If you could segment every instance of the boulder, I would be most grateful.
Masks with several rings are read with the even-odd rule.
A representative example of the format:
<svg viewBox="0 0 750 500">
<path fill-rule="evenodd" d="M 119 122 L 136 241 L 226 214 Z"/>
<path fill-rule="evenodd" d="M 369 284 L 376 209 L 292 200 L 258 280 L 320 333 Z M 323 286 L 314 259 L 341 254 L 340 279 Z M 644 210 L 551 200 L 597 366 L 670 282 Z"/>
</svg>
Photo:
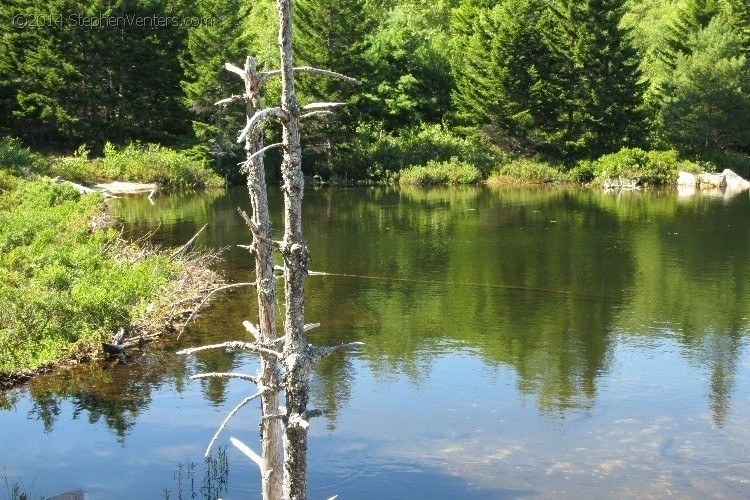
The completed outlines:
<svg viewBox="0 0 750 500">
<path fill-rule="evenodd" d="M 681 170 L 678 174 L 677 183 L 678 186 L 693 187 L 697 185 L 697 179 L 695 175 Z"/>
<path fill-rule="evenodd" d="M 730 169 L 726 169 L 720 174 L 724 176 L 727 189 L 739 190 L 750 189 L 750 182 L 734 172 Z"/>
<path fill-rule="evenodd" d="M 700 188 L 718 188 L 722 189 L 726 187 L 726 179 L 723 174 L 709 173 L 702 173 L 700 176 Z"/>
</svg>

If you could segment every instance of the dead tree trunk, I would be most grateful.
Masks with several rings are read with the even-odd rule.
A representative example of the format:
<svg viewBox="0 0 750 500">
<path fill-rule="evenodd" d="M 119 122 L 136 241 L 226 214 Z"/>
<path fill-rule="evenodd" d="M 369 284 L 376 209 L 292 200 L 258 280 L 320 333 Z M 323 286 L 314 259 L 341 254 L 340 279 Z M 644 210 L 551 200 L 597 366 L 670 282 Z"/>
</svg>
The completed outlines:
<svg viewBox="0 0 750 500">
<path fill-rule="evenodd" d="M 273 345 L 277 338 L 275 319 L 276 286 L 273 261 L 273 248 L 271 244 L 271 227 L 268 206 L 263 154 L 257 154 L 263 147 L 262 130 L 258 129 L 248 133 L 245 143 L 247 183 L 252 208 L 251 221 L 255 226 L 252 245 L 255 261 L 259 322 L 258 327 L 260 343 Z M 276 500 L 282 497 L 283 463 L 281 422 L 275 418 L 261 418 L 262 462 L 262 487 L 264 500 Z M 267 354 L 261 354 L 260 380 L 262 385 L 274 389 L 262 394 L 262 416 L 279 415 L 279 397 L 280 379 L 278 359 Z M 260 98 L 259 93 L 261 84 L 254 59 L 247 57 L 245 65 L 245 82 L 246 114 L 248 119 L 252 118 L 260 107 Z"/>
<path fill-rule="evenodd" d="M 259 310 L 259 326 L 244 321 L 245 328 L 255 337 L 255 342 L 234 341 L 180 351 L 187 354 L 217 348 L 252 350 L 261 356 L 261 368 L 258 377 L 235 373 L 216 373 L 196 375 L 190 378 L 229 377 L 253 381 L 259 390 L 238 404 L 223 421 L 209 445 L 207 453 L 227 423 L 244 405 L 258 397 L 262 399 L 263 414 L 261 421 L 262 457 L 238 440 L 231 438 L 233 444 L 260 467 L 263 479 L 263 495 L 266 500 L 281 498 L 299 500 L 306 499 L 308 419 L 323 412 L 316 410 L 308 411 L 309 376 L 313 365 L 323 357 L 361 343 L 343 344 L 335 347 L 315 348 L 308 345 L 306 331 L 318 325 L 304 323 L 304 279 L 307 274 L 308 254 L 302 231 L 302 203 L 304 182 L 301 165 L 300 119 L 328 114 L 343 103 L 313 103 L 300 108 L 297 102 L 294 85 L 294 71 L 303 71 L 341 79 L 357 85 L 358 80 L 327 70 L 308 67 L 293 67 L 292 52 L 291 0 L 277 0 L 281 69 L 258 73 L 253 58 L 248 58 L 243 70 L 227 62 L 226 68 L 242 77 L 245 83 L 245 94 L 218 101 L 220 105 L 241 102 L 246 104 L 247 123 L 237 142 L 245 141 L 247 160 L 245 164 L 252 207 L 252 217 L 239 210 L 254 237 L 249 249 L 255 253 Z M 264 152 L 273 147 L 281 147 L 283 151 L 282 173 L 284 202 L 284 233 L 281 243 L 271 239 L 263 156 Z M 276 339 L 274 306 L 276 293 L 273 260 L 273 249 L 278 249 L 284 260 L 285 317 L 283 339 Z M 266 80 L 275 76 L 282 76 L 282 101 L 280 107 L 263 109 L 260 103 L 259 92 Z M 262 147 L 262 124 L 269 118 L 277 118 L 283 124 L 283 143 Z M 283 424 L 283 467 L 279 445 L 280 424 Z M 279 407 L 279 397 L 281 389 L 285 391 L 286 409 Z M 279 362 L 283 368 L 283 384 L 279 370 Z"/>
<path fill-rule="evenodd" d="M 285 230 L 280 249 L 284 258 L 285 300 L 286 307 L 285 316 L 284 380 L 287 414 L 284 438 L 285 462 L 283 491 L 285 499 L 306 499 L 307 443 L 307 410 L 309 387 L 309 374 L 311 367 L 304 325 L 304 278 L 307 274 L 308 254 L 302 231 L 302 205 L 304 182 L 301 166 L 301 151 L 299 125 L 300 113 L 295 90 L 292 51 L 292 13 L 291 0 L 277 0 L 279 20 L 279 33 L 278 40 L 280 55 L 282 88 L 281 107 L 288 117 L 283 123 L 283 135 L 284 153 L 281 169 L 283 183 Z"/>
</svg>

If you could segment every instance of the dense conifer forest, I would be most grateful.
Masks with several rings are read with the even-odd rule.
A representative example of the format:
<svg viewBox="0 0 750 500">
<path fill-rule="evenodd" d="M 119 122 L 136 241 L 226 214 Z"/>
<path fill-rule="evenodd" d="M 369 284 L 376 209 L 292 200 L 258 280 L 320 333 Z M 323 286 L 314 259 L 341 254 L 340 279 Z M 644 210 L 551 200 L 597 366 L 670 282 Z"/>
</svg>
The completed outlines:
<svg viewBox="0 0 750 500">
<path fill-rule="evenodd" d="M 510 158 L 551 163 L 564 171 L 624 148 L 676 151 L 682 158 L 731 168 L 750 176 L 750 4 L 742 0 L 300 0 L 295 3 L 296 64 L 332 68 L 362 80 L 358 88 L 336 81 L 300 77 L 301 102 L 321 99 L 345 101 L 350 105 L 333 117 L 305 123 L 306 173 L 326 178 L 383 180 L 404 166 L 457 160 L 477 167 L 484 174 Z M 242 152 L 235 138 L 243 118 L 243 109 L 219 108 L 213 102 L 242 90 L 223 66 L 227 60 L 238 64 L 252 54 L 266 70 L 275 66 L 276 29 L 273 0 L 246 2 L 238 0 L 8 0 L 0 6 L 0 135 L 17 137 L 33 149 L 50 154 L 68 154 L 82 146 L 98 157 L 106 144 L 155 143 L 181 150 L 211 165 L 224 177 L 235 177 Z M 279 90 L 270 85 L 269 102 Z"/>
</svg>

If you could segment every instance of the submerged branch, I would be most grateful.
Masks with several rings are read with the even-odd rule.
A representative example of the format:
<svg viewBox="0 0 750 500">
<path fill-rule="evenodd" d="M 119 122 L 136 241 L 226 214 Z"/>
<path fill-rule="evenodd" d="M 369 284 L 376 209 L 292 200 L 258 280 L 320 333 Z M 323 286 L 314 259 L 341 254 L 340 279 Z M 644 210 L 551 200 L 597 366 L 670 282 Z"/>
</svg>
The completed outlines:
<svg viewBox="0 0 750 500">
<path fill-rule="evenodd" d="M 192 380 L 207 378 L 232 378 L 246 380 L 255 383 L 256 385 L 260 383 L 259 382 L 257 377 L 241 373 L 229 372 L 213 372 L 209 373 L 202 373 L 193 375 L 188 378 Z"/>
<path fill-rule="evenodd" d="M 188 249 L 202 233 L 208 225 L 207 222 L 194 236 L 183 245 L 173 252 L 170 256 L 170 260 L 173 260 Z"/>
<path fill-rule="evenodd" d="M 347 349 L 364 345 L 364 342 L 353 342 L 349 343 L 343 343 L 339 345 L 330 347 L 310 347 L 311 361 L 313 362 L 317 362 L 329 356 Z"/>
<path fill-rule="evenodd" d="M 220 291 L 245 286 L 254 286 L 255 283 L 242 282 L 244 283 L 238 283 L 226 285 L 222 286 L 211 291 L 191 313 L 185 323 L 182 327 L 177 337 L 178 340 L 184 332 L 187 326 L 194 317 L 198 312 L 207 302 L 214 294 Z"/>
</svg>

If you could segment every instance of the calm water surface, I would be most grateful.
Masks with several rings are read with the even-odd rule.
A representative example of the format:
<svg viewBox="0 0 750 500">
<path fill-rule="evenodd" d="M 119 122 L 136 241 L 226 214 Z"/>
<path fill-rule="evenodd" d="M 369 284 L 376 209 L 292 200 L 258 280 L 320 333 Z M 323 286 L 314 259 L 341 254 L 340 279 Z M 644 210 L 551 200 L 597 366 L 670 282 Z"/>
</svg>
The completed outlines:
<svg viewBox="0 0 750 500">
<path fill-rule="evenodd" d="M 305 225 L 314 271 L 332 273 L 307 279 L 307 320 L 324 325 L 310 334 L 316 345 L 362 340 L 363 348 L 328 360 L 315 371 L 313 405 L 330 411 L 311 425 L 309 498 L 532 498 L 675 497 L 684 498 L 750 498 L 750 198 L 746 192 L 735 197 L 679 196 L 674 192 L 606 194 L 599 191 L 458 189 L 330 189 L 306 191 Z M 181 340 L 125 364 L 87 367 L 42 378 L 0 399 L 0 469 L 10 482 L 19 481 L 38 498 L 81 489 L 89 499 L 200 497 L 228 477 L 223 499 L 259 497 L 258 472 L 230 446 L 220 473 L 204 474 L 203 449 L 226 412 L 254 388 L 237 381 L 188 381 L 187 376 L 206 370 L 255 370 L 256 360 L 248 354 L 208 353 L 186 360 L 172 353 L 180 347 L 243 337 L 241 321 L 254 318 L 253 292 L 247 289 L 219 299 Z M 248 204 L 245 191 L 162 195 L 153 206 L 143 197 L 117 201 L 115 209 L 133 236 L 157 228 L 156 241 L 178 246 L 208 222 L 201 245 L 226 248 L 224 271 L 231 281 L 251 280 L 250 257 L 235 245 L 248 243 L 249 236 L 235 210 Z M 258 440 L 257 407 L 247 407 L 219 440 L 225 446 L 232 435 L 254 444 Z M 280 229 L 280 197 L 272 198 L 276 228 Z M 0 498 L 9 495 L 0 477 Z"/>
</svg>

